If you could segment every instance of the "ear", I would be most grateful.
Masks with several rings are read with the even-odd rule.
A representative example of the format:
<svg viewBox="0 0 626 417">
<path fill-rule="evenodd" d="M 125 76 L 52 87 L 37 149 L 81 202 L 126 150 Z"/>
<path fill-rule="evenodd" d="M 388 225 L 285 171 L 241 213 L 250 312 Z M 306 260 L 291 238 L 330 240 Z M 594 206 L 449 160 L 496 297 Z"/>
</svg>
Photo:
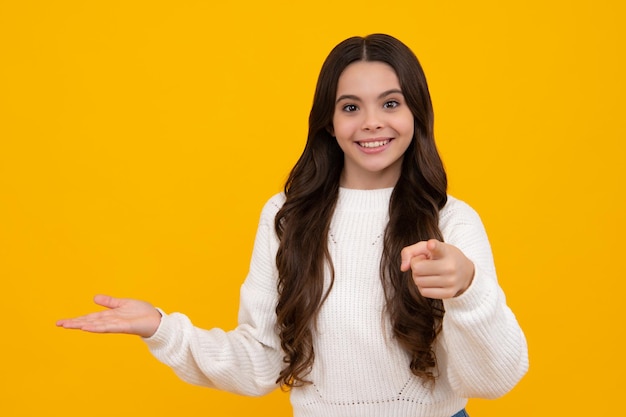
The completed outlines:
<svg viewBox="0 0 626 417">
<path fill-rule="evenodd" d="M 334 130 L 333 126 L 331 125 L 326 127 L 326 131 L 334 138 L 335 137 Z"/>
</svg>

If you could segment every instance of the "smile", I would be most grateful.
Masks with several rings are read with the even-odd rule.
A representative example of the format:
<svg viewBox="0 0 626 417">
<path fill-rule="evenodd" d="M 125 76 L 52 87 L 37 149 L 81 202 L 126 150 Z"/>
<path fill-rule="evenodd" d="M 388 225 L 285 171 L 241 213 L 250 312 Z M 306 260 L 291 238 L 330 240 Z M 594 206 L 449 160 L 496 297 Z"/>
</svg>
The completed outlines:
<svg viewBox="0 0 626 417">
<path fill-rule="evenodd" d="M 388 139 L 386 140 L 377 141 L 365 142 L 358 142 L 359 146 L 366 148 L 374 148 L 381 147 L 386 145 L 391 141 Z"/>
</svg>

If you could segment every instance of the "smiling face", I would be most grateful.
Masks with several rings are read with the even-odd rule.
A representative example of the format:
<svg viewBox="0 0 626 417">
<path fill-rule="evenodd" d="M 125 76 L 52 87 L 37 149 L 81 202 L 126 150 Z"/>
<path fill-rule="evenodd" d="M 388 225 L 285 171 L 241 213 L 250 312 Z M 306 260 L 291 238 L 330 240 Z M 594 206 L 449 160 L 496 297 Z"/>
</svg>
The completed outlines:
<svg viewBox="0 0 626 417">
<path fill-rule="evenodd" d="M 403 156 L 413 139 L 414 129 L 414 117 L 406 103 L 395 71 L 387 64 L 376 61 L 358 61 L 347 66 L 340 76 L 338 80 L 332 132 L 344 154 L 344 166 L 340 182 L 341 187 L 360 189 L 372 189 L 394 187 L 400 175 Z"/>
</svg>

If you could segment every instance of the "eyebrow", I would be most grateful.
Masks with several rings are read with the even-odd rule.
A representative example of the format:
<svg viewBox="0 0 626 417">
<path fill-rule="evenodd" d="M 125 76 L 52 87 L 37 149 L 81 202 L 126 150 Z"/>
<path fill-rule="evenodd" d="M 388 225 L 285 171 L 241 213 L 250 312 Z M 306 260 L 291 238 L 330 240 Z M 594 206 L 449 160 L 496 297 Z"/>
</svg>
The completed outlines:
<svg viewBox="0 0 626 417">
<path fill-rule="evenodd" d="M 347 94 L 345 95 L 341 95 L 341 96 L 337 98 L 336 103 L 341 102 L 339 101 L 347 99 L 352 100 L 359 101 L 361 100 L 358 96 L 354 95 Z M 399 89 L 391 89 L 386 91 L 385 91 L 378 96 L 378 99 L 382 98 L 395 93 L 403 94 L 401 90 Z"/>
</svg>

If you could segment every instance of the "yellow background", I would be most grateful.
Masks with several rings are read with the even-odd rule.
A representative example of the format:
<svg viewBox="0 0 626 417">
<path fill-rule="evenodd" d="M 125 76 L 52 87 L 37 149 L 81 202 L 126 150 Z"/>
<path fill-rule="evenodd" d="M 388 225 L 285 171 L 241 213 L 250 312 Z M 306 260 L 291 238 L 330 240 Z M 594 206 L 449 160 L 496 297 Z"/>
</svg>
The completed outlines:
<svg viewBox="0 0 626 417">
<path fill-rule="evenodd" d="M 391 2 L 318 0 L 304 3 L 285 1 L 4 1 L 0 1 L 0 241 L 2 389 L 0 393 L 0 416 L 64 415 L 69 416 L 169 416 L 226 415 L 290 416 L 288 396 L 279 391 L 264 398 L 246 398 L 187 385 L 151 356 L 137 337 L 87 334 L 55 328 L 56 319 L 92 311 L 91 297 L 97 292 L 146 299 L 168 311 L 185 311 L 199 326 L 233 327 L 236 319 L 239 286 L 246 274 L 259 212 L 265 200 L 279 189 L 303 147 L 315 80 L 323 59 L 334 45 L 348 36 L 386 31 L 404 41 L 418 54 L 428 76 L 436 113 L 436 136 L 450 177 L 450 192 L 474 206 L 482 216 L 492 242 L 501 284 L 529 340 L 531 371 L 511 393 L 499 400 L 471 400 L 468 408 L 472 417 L 621 414 L 625 366 L 622 342 L 624 336 L 625 140 L 625 12 L 621 1 L 403 1 Z"/>
</svg>

